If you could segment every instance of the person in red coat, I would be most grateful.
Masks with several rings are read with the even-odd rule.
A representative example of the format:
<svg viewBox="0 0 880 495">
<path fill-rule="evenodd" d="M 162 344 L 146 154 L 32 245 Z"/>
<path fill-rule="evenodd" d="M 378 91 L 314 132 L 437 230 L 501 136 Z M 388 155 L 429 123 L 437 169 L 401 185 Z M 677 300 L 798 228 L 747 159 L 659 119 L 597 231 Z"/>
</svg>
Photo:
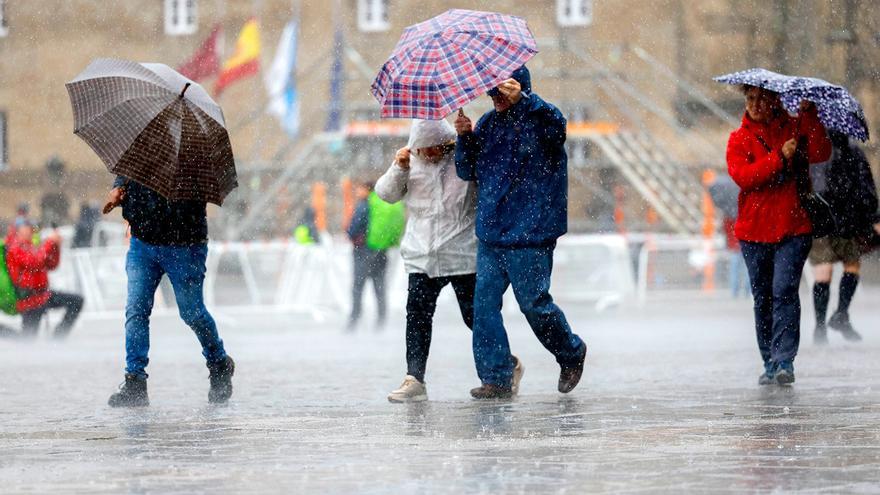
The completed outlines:
<svg viewBox="0 0 880 495">
<path fill-rule="evenodd" d="M 59 338 L 67 336 L 71 330 L 83 306 L 83 298 L 79 295 L 49 290 L 48 271 L 56 269 L 60 261 L 60 239 L 57 233 L 50 233 L 40 245 L 34 245 L 34 228 L 27 219 L 18 219 L 13 231 L 6 240 L 6 262 L 9 275 L 18 297 L 17 308 L 22 317 L 22 335 L 26 337 L 36 336 L 41 319 L 49 309 L 65 308 L 64 318 L 55 330 L 54 336 Z"/>
<path fill-rule="evenodd" d="M 775 384 L 786 385 L 794 382 L 793 362 L 798 350 L 800 331 L 800 303 L 798 289 L 804 265 L 812 243 L 812 226 L 808 215 L 800 203 L 793 164 L 799 143 L 810 164 L 829 160 L 832 148 L 824 127 L 819 121 L 815 106 L 808 102 L 803 102 L 797 117 L 790 116 L 782 107 L 778 94 L 761 88 L 744 86 L 746 108 L 741 127 L 730 134 L 727 150 L 728 172 L 740 188 L 735 234 L 740 241 L 743 255 L 748 269 L 754 301 L 755 322 L 758 344 L 765 370 L 759 379 L 761 385 Z"/>
</svg>

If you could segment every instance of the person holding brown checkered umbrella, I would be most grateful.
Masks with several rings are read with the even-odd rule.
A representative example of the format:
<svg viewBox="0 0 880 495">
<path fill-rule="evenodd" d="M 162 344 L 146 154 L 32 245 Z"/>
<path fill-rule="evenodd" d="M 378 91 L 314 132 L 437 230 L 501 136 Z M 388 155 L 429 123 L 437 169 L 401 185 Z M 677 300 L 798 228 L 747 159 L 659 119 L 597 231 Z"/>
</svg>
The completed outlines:
<svg viewBox="0 0 880 495">
<path fill-rule="evenodd" d="M 111 407 L 149 406 L 146 381 L 149 345 L 149 321 L 156 289 L 163 275 L 167 275 L 174 289 L 180 316 L 194 332 L 202 347 L 210 378 L 209 402 L 224 403 L 232 396 L 233 360 L 226 353 L 215 322 L 204 305 L 203 288 L 207 250 L 206 202 L 221 205 L 224 197 L 238 185 L 233 156 L 222 110 L 201 86 L 163 64 L 141 63 L 110 59 L 97 59 L 66 86 L 72 103 L 74 118 L 74 133 L 83 139 L 117 177 L 104 208 L 104 214 L 121 205 L 124 218 L 129 222 L 132 234 L 126 264 L 128 291 L 126 310 L 126 358 L 125 381 L 109 400 Z"/>
</svg>

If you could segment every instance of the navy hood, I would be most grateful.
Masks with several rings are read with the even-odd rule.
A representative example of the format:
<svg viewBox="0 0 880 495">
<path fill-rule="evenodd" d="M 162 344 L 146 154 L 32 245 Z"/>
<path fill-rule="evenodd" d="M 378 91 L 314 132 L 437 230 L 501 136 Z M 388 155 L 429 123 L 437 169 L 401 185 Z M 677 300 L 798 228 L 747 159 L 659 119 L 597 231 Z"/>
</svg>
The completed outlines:
<svg viewBox="0 0 880 495">
<path fill-rule="evenodd" d="M 521 84 L 521 92 L 530 94 L 532 92 L 530 72 L 524 64 L 512 73 L 511 77 Z M 497 88 L 493 88 L 488 91 L 488 96 L 493 96 L 499 94 L 499 93 Z"/>
</svg>

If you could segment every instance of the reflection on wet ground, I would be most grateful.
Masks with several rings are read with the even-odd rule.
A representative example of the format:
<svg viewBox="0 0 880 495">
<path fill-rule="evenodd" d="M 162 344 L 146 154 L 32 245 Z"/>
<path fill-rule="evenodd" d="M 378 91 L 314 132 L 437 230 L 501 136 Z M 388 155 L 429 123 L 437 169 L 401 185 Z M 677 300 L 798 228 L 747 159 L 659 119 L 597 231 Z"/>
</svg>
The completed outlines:
<svg viewBox="0 0 880 495">
<path fill-rule="evenodd" d="M 592 348 L 584 384 L 568 397 L 554 392 L 558 369 L 520 320 L 509 317 L 512 345 L 527 367 L 521 397 L 513 401 L 481 403 L 467 399 L 467 390 L 477 383 L 469 353 L 469 334 L 455 318 L 454 307 L 444 307 L 437 326 L 428 375 L 429 403 L 389 405 L 383 397 L 403 376 L 402 329 L 348 336 L 336 330 L 264 318 L 238 319 L 239 326 L 222 329 L 228 347 L 238 364 L 235 398 L 227 407 L 206 405 L 206 374 L 193 337 L 173 318 L 156 322 L 150 373 L 151 408 L 133 411 L 110 410 L 103 402 L 121 378 L 122 346 L 118 322 L 85 322 L 67 344 L 0 342 L 0 475 L 4 493 L 210 493 L 481 493 L 788 492 L 792 491 L 864 493 L 880 491 L 880 336 L 868 332 L 862 346 L 835 341 L 825 350 L 804 343 L 797 364 L 798 382 L 791 388 L 757 387 L 758 366 L 747 306 L 715 301 L 700 310 L 664 307 L 602 315 L 570 310 L 570 317 Z M 864 328 L 880 328 L 880 317 L 861 307 Z"/>
</svg>

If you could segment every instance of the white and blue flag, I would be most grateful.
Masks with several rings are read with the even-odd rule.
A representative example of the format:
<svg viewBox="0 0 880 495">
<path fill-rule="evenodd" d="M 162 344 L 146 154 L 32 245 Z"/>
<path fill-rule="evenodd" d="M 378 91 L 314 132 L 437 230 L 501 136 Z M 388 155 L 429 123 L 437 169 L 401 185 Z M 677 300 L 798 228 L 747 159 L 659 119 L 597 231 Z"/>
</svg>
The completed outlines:
<svg viewBox="0 0 880 495">
<path fill-rule="evenodd" d="M 292 137 L 298 134 L 300 127 L 300 108 L 299 97 L 296 84 L 296 77 L 298 34 L 299 29 L 297 21 L 292 20 L 284 28 L 274 59 L 266 76 L 265 81 L 269 97 L 268 111 L 278 117 L 285 132 Z"/>
</svg>

